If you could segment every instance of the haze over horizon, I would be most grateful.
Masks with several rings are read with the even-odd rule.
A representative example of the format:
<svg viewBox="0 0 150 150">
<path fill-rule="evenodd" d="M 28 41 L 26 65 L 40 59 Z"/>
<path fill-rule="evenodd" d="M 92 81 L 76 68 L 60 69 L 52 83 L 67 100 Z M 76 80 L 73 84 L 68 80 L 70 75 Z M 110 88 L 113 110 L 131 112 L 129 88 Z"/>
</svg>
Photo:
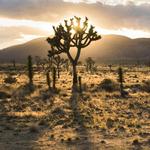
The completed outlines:
<svg viewBox="0 0 150 150">
<path fill-rule="evenodd" d="M 75 15 L 83 17 L 88 16 L 89 20 L 96 28 L 100 34 L 114 34 L 123 35 L 132 38 L 139 38 L 143 37 L 148 38 L 150 37 L 150 0 L 28 0 L 24 1 L 16 0 L 0 0 L 0 49 L 6 48 L 6 47 L 14 45 L 23 43 L 39 37 L 44 37 L 48 36 L 53 33 L 52 25 L 56 25 L 64 20 L 64 18 L 69 18 Z"/>
</svg>

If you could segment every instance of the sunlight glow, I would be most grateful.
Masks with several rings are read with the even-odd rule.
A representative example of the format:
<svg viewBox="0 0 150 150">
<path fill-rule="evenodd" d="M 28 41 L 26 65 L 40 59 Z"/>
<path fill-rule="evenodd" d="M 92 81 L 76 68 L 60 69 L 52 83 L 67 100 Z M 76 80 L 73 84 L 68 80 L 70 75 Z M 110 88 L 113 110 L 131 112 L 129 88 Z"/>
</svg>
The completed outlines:
<svg viewBox="0 0 150 150">
<path fill-rule="evenodd" d="M 136 38 L 144 38 L 142 37 L 146 38 L 150 38 L 150 33 L 148 32 L 147 32 L 140 30 L 131 29 L 123 28 L 116 30 L 111 30 L 103 28 L 97 28 L 97 31 L 101 34 L 107 35 L 108 34 L 114 34 L 119 35 L 126 36 L 133 39 Z"/>
<path fill-rule="evenodd" d="M 12 46 L 25 43 L 34 39 L 42 37 L 46 37 L 44 36 L 40 36 L 36 35 L 26 34 L 21 33 L 20 38 L 11 40 L 12 41 L 1 43 L 0 45 L 0 49 L 6 48 Z"/>
<path fill-rule="evenodd" d="M 21 34 L 21 36 L 20 34 L 21 38 L 15 40 L 19 42 L 25 41 L 23 42 L 27 42 L 34 39 L 42 37 L 42 36 L 33 35 L 29 34 Z M 43 35 L 43 37 L 44 37 L 44 36 Z"/>
<path fill-rule="evenodd" d="M 0 43 L 0 49 L 5 48 L 9 46 L 10 46 L 27 42 L 33 39 L 41 37 L 45 37 L 54 34 L 54 32 L 52 26 L 52 25 L 57 26 L 59 25 L 59 23 L 63 22 L 64 18 L 58 23 L 54 23 L 50 22 L 51 23 L 39 21 L 27 20 L 7 19 L 9 18 L 0 18 L 0 27 L 11 27 L 9 28 L 18 27 L 30 27 L 34 29 L 38 29 L 36 30 L 40 32 L 38 33 L 30 34 L 25 33 L 25 31 L 24 30 L 20 31 L 20 33 L 18 36 L 18 38 L 14 39 L 9 42 L 4 42 Z M 141 38 L 145 37 L 146 38 L 150 38 L 150 32 L 143 31 L 141 30 L 129 29 L 125 28 L 121 28 L 117 30 L 115 30 L 103 28 L 96 26 L 96 28 L 95 28 L 98 32 L 98 33 L 103 35 L 112 34 L 121 35 L 126 36 L 130 38 Z M 95 23 L 90 21 L 89 24 L 95 25 Z M 67 19 L 71 17 L 67 17 L 64 19 Z M 84 16 L 82 20 L 83 22 L 84 20 Z M 38 34 L 40 33 L 41 31 L 41 34 Z"/>
<path fill-rule="evenodd" d="M 52 30 L 52 24 L 47 22 L 36 21 L 30 20 L 22 20 L 12 19 L 4 18 L 0 18 L 0 27 L 16 27 L 23 26 L 35 28 L 45 31 L 47 31 L 51 32 Z"/>
<path fill-rule="evenodd" d="M 57 25 L 59 24 L 57 23 L 51 23 L 38 21 L 26 20 L 9 19 L 5 18 L 0 18 L 0 27 L 18 27 L 22 26 L 25 27 L 31 27 L 36 29 L 41 30 L 45 32 L 45 35 L 40 35 L 42 36 L 46 36 L 50 34 L 53 34 L 53 30 L 52 25 L 58 26 Z M 107 29 L 98 27 L 95 28 L 101 33 L 99 34 L 118 34 L 130 37 L 131 38 L 146 37 L 150 37 L 150 33 L 148 32 L 144 32 L 146 31 L 131 29 L 123 28 L 116 30 Z M 28 37 L 23 34 L 23 31 L 21 31 L 22 33 L 21 37 L 22 36 L 24 40 L 36 38 L 36 35 L 29 35 Z M 94 25 L 94 23 L 90 22 L 88 23 Z M 84 19 L 83 20 L 84 22 Z"/>
</svg>

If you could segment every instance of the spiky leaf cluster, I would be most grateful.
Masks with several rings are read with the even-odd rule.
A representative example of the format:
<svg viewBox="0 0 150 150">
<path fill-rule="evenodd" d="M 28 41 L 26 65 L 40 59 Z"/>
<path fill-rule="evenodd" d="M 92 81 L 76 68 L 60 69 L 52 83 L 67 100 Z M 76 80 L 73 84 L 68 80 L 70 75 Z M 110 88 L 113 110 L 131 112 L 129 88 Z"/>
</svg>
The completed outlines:
<svg viewBox="0 0 150 150">
<path fill-rule="evenodd" d="M 81 18 L 75 16 L 75 17 L 69 20 L 70 21 L 65 20 L 64 23 L 64 25 L 61 24 L 57 27 L 53 27 L 55 34 L 56 35 L 52 38 L 48 38 L 47 40 L 48 42 L 51 46 L 54 52 L 58 54 L 63 52 L 68 53 L 71 47 L 75 47 L 79 49 L 85 48 L 86 47 L 93 41 L 95 41 L 101 39 L 101 36 L 97 34 L 98 33 L 94 30 L 94 26 L 91 25 L 89 28 L 88 18 L 86 17 L 84 21 L 82 22 Z"/>
</svg>

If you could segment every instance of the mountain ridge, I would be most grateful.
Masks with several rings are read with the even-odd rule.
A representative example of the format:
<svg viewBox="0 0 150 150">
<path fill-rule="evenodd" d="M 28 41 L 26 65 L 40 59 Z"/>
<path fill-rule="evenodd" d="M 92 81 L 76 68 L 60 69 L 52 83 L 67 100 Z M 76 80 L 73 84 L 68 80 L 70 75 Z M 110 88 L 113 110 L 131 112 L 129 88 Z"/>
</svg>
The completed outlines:
<svg viewBox="0 0 150 150">
<path fill-rule="evenodd" d="M 150 38 L 142 38 L 132 39 L 125 36 L 112 34 L 110 35 L 103 35 L 101 40 L 94 42 L 88 47 L 82 50 L 81 56 L 81 60 L 85 59 L 87 57 L 93 57 L 97 62 L 106 61 L 104 62 L 110 61 L 123 60 L 123 59 L 136 61 L 141 60 L 148 60 L 150 57 Z M 13 46 L 0 50 L 0 63 L 6 63 L 11 61 L 14 60 L 17 62 L 21 63 L 25 62 L 28 55 L 32 55 L 33 57 L 38 56 L 43 57 L 47 57 L 47 52 L 51 49 L 50 45 L 46 42 L 46 37 L 42 37 L 40 38 L 34 39 L 28 42 L 21 44 Z"/>
</svg>

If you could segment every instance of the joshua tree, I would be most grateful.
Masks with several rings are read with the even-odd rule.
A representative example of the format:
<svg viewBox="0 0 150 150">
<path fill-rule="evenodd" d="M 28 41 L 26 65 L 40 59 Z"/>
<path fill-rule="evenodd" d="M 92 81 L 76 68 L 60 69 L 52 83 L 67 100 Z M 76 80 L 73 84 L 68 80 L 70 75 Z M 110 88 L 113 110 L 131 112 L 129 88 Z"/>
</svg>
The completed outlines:
<svg viewBox="0 0 150 150">
<path fill-rule="evenodd" d="M 33 83 L 33 72 L 32 61 L 32 57 L 30 56 L 28 56 L 28 70 L 29 84 L 32 85 Z"/>
<path fill-rule="evenodd" d="M 40 68 L 38 67 L 42 67 L 43 70 L 45 70 L 45 66 L 47 63 L 47 59 L 43 58 L 42 58 L 39 56 L 35 56 L 35 62 L 38 69 Z"/>
<path fill-rule="evenodd" d="M 76 87 L 77 85 L 78 80 L 77 75 L 77 71 L 76 66 L 77 66 L 81 51 L 81 50 L 91 44 L 91 42 L 101 39 L 101 36 L 96 33 L 98 32 L 94 31 L 94 26 L 89 26 L 88 20 L 87 16 L 83 22 L 82 22 L 80 17 L 76 17 L 76 16 L 73 18 L 69 20 L 71 21 L 65 20 L 64 22 L 66 23 L 63 25 L 61 24 L 57 27 L 53 27 L 55 34 L 53 38 L 48 38 L 47 41 L 56 52 L 58 54 L 62 53 L 66 53 L 72 65 L 73 69 L 73 87 Z M 77 52 L 74 58 L 73 56 L 72 56 L 70 51 L 71 49 L 72 48 L 77 48 Z"/>
<path fill-rule="evenodd" d="M 66 59 L 64 61 L 64 66 L 67 72 L 68 70 L 69 72 L 69 61 L 70 60 Z"/>
<path fill-rule="evenodd" d="M 55 91 L 56 87 L 56 70 L 54 66 L 53 68 L 52 74 L 53 80 L 53 88 Z"/>
<path fill-rule="evenodd" d="M 41 60 L 40 56 L 35 56 L 35 62 L 38 69 L 39 69 L 40 63 L 41 65 Z"/>
<path fill-rule="evenodd" d="M 123 88 L 123 83 L 124 79 L 123 78 L 123 71 L 121 67 L 119 67 L 118 70 L 118 78 L 119 76 L 118 80 L 120 84 L 120 93 L 122 97 L 124 97 L 124 93 L 125 95 Z"/>
<path fill-rule="evenodd" d="M 79 81 L 79 90 L 81 94 L 82 92 L 82 79 L 80 75 L 78 79 Z"/>
<path fill-rule="evenodd" d="M 47 72 L 46 75 L 46 79 L 49 90 L 50 90 L 51 86 L 51 84 L 49 72 Z"/>
<path fill-rule="evenodd" d="M 53 57 L 53 62 L 52 60 L 53 64 L 55 64 L 56 65 L 58 78 L 60 78 L 60 68 L 63 63 L 64 65 L 64 59 L 62 58 L 58 55 Z"/>
<path fill-rule="evenodd" d="M 112 65 L 110 65 L 112 64 L 108 65 L 110 72 L 112 71 Z"/>
<path fill-rule="evenodd" d="M 14 69 L 15 71 L 16 69 L 16 61 L 14 60 L 12 61 L 12 65 Z"/>
<path fill-rule="evenodd" d="M 90 57 L 89 56 L 86 60 L 86 65 L 87 71 L 88 71 L 92 72 L 95 64 L 95 61 Z"/>
<path fill-rule="evenodd" d="M 43 60 L 42 58 L 40 63 L 41 65 L 43 70 L 45 70 L 45 66 L 47 63 L 47 59 L 45 57 Z"/>
<path fill-rule="evenodd" d="M 49 65 L 49 69 L 52 70 L 53 66 L 53 61 L 55 54 L 56 56 L 57 51 L 54 51 L 54 49 L 50 50 L 48 52 L 48 59 Z"/>
</svg>

